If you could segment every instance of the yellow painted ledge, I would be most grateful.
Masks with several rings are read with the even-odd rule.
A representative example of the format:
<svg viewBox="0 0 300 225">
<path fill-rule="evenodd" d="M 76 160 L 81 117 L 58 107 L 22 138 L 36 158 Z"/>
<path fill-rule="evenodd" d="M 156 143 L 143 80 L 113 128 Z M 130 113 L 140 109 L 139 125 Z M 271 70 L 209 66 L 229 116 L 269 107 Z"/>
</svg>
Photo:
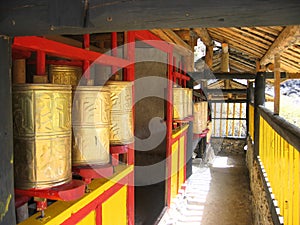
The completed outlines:
<svg viewBox="0 0 300 225">
<path fill-rule="evenodd" d="M 172 138 L 174 139 L 180 135 L 185 131 L 188 129 L 189 125 L 187 124 L 185 125 L 174 130 L 173 130 L 172 134 Z"/>
<path fill-rule="evenodd" d="M 35 214 L 28 219 L 18 224 L 23 225 L 33 225 L 37 224 L 42 225 L 40 224 L 51 225 L 56 225 L 60 224 L 69 218 L 73 214 L 77 212 L 82 208 L 94 200 L 107 190 L 111 188 L 115 184 L 123 178 L 133 171 L 134 167 L 132 166 L 118 165 L 120 166 L 115 167 L 115 172 L 114 176 L 110 179 L 97 179 L 93 180 L 89 187 L 91 191 L 90 193 L 86 193 L 81 199 L 74 201 L 66 202 L 58 201 L 49 206 L 45 211 L 45 217 L 42 219 L 37 219 L 40 215 L 40 213 Z"/>
</svg>

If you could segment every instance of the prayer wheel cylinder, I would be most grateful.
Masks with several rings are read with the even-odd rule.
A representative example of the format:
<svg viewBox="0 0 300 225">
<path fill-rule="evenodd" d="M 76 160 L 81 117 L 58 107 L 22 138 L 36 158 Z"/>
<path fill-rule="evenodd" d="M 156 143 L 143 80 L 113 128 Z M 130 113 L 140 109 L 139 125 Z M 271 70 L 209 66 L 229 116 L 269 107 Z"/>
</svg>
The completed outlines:
<svg viewBox="0 0 300 225">
<path fill-rule="evenodd" d="M 176 119 L 184 119 L 185 115 L 184 108 L 184 89 L 182 88 L 173 88 L 173 118 Z"/>
<path fill-rule="evenodd" d="M 193 129 L 193 133 L 197 134 L 201 134 L 207 127 L 207 102 L 203 101 L 204 102 L 200 102 L 194 103 L 194 112 Z"/>
<path fill-rule="evenodd" d="M 36 189 L 48 188 L 66 183 L 72 179 L 71 168 L 71 86 L 67 85 L 62 85 L 44 84 L 40 85 L 34 84 L 18 84 L 13 86 L 13 108 L 14 130 L 14 164 L 15 188 L 25 189 L 38 188 Z"/>
<path fill-rule="evenodd" d="M 49 68 L 49 74 L 51 79 L 51 83 L 58 84 L 68 85 L 77 86 L 81 78 L 82 74 L 82 69 L 83 68 L 74 66 L 54 65 L 50 65 Z"/>
<path fill-rule="evenodd" d="M 188 106 L 189 102 L 189 89 L 187 88 L 183 88 L 184 96 L 184 118 L 188 117 L 188 110 L 189 104 Z"/>
<path fill-rule="evenodd" d="M 193 114 L 193 89 L 187 89 L 189 90 L 188 93 L 188 116 L 192 116 Z"/>
<path fill-rule="evenodd" d="M 133 124 L 132 101 L 132 82 L 124 81 L 108 81 L 107 84 L 111 91 L 111 103 L 112 101 L 111 110 L 111 114 L 110 137 L 110 145 L 121 145 L 128 144 L 133 142 L 133 129 L 132 124 Z"/>
<path fill-rule="evenodd" d="M 73 90 L 73 109 L 72 113 L 73 133 L 73 139 L 72 160 L 73 166 L 94 165 L 101 165 L 108 164 L 110 160 L 109 153 L 109 137 L 110 115 L 110 108 L 111 104 L 110 97 L 110 92 L 109 88 L 101 86 L 79 86 Z"/>
</svg>

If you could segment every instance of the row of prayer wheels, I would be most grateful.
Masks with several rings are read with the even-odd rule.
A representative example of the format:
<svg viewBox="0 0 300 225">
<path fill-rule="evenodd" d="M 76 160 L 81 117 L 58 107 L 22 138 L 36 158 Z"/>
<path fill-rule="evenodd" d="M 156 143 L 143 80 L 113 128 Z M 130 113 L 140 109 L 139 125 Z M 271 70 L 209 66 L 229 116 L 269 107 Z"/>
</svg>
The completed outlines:
<svg viewBox="0 0 300 225">
<path fill-rule="evenodd" d="M 193 94 L 193 89 L 185 88 L 173 88 L 173 118 L 176 120 L 181 120 L 185 118 L 193 115 L 193 98 L 192 100 Z"/>
<path fill-rule="evenodd" d="M 80 80 L 81 72 L 80 68 L 68 66 L 50 66 L 49 74 L 52 84 L 14 84 L 13 89 L 14 146 L 15 186 L 20 189 L 41 188 L 49 188 L 69 182 L 72 178 L 72 166 L 91 165 L 104 165 L 110 163 L 109 146 L 129 144 L 133 141 L 132 116 L 132 83 L 123 81 L 109 81 L 106 86 L 76 86 Z"/>
<path fill-rule="evenodd" d="M 193 118 L 194 116 L 193 123 L 193 133 L 197 134 L 201 134 L 205 129 L 207 129 L 208 111 L 208 105 L 207 101 L 204 101 L 200 102 L 194 103 L 194 109 Z"/>
</svg>

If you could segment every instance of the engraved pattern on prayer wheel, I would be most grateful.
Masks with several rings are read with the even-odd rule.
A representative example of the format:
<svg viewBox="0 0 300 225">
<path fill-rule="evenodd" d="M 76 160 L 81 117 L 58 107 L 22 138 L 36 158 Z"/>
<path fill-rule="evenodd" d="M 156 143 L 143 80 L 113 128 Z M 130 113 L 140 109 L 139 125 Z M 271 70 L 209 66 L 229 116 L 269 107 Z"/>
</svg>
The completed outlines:
<svg viewBox="0 0 300 225">
<path fill-rule="evenodd" d="M 110 144 L 117 145 L 128 144 L 133 142 L 133 129 L 132 125 L 133 121 L 132 106 L 132 82 L 124 81 L 108 81 L 107 84 L 111 91 L 111 100 L 112 104 L 111 109 L 111 114 L 110 137 Z"/>
<path fill-rule="evenodd" d="M 83 68 L 74 66 L 54 65 L 50 65 L 49 68 L 49 74 L 51 79 L 51 83 L 57 84 L 61 84 L 68 85 L 77 86 L 81 78 L 82 74 L 82 69 Z"/>
<path fill-rule="evenodd" d="M 76 166 L 81 165 L 100 165 L 109 163 L 110 158 L 109 155 L 109 137 L 110 115 L 110 109 L 111 105 L 109 88 L 101 86 L 79 86 L 73 90 L 73 109 L 72 113 L 73 133 L 72 163 Z"/>
<path fill-rule="evenodd" d="M 33 84 L 19 84 L 13 86 L 13 108 L 14 130 L 14 154 L 15 186 L 20 189 L 41 188 L 47 188 L 63 184 L 70 181 L 72 177 L 71 170 L 71 86 L 67 85 L 61 85 L 45 84 L 41 85 Z"/>
</svg>

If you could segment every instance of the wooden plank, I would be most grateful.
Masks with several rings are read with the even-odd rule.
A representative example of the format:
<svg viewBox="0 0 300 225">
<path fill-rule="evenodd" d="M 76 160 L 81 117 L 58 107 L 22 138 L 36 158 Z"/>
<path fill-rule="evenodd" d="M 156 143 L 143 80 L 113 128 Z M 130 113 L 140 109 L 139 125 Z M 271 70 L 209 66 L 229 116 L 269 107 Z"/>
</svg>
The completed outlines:
<svg viewBox="0 0 300 225">
<path fill-rule="evenodd" d="M 275 39 L 273 35 L 267 34 L 261 34 L 263 33 L 255 28 L 257 27 L 241 27 L 241 30 L 247 32 L 254 34 L 263 38 L 262 40 L 263 42 L 268 44 L 271 45 Z"/>
<path fill-rule="evenodd" d="M 276 54 L 274 60 L 274 73 L 275 77 L 274 84 L 274 113 L 275 115 L 279 115 L 280 109 L 280 85 L 281 81 L 280 76 L 280 55 L 278 54 Z"/>
<path fill-rule="evenodd" d="M 0 161 L 0 183 L 1 187 L 0 196 L 0 225 L 15 224 L 16 222 L 15 213 L 14 196 L 13 163 L 13 128 L 12 109 L 11 86 L 11 43 L 8 37 L 2 36 L 0 39 L 0 72 L 1 76 L 0 89 L 0 107 L 4 110 L 0 110 L 0 117 L 2 120 L 0 127 L 0 150 L 1 154 Z"/>
<path fill-rule="evenodd" d="M 273 60 L 276 53 L 280 54 L 280 53 L 285 51 L 285 50 L 296 42 L 299 37 L 300 39 L 300 26 L 287 26 L 280 34 L 273 43 L 265 54 L 260 61 L 261 66 L 262 65 L 265 65 Z"/>
<path fill-rule="evenodd" d="M 299 13 L 300 9 L 300 2 L 295 0 L 291 1 L 273 0 L 259 1 L 261 0 L 247 0 L 243 1 L 229 0 L 224 4 L 217 0 L 207 1 L 190 0 L 184 1 L 164 0 L 166 1 L 154 0 L 135 1 L 93 0 L 88 1 L 74 0 L 13 0 L 0 2 L 1 16 L 0 29 L 2 34 L 13 35 L 35 35 L 58 34 L 76 34 L 119 31 L 130 30 L 140 30 L 157 28 L 192 27 L 225 27 L 285 25 L 288 24 L 292 25 L 300 23 Z"/>
</svg>

